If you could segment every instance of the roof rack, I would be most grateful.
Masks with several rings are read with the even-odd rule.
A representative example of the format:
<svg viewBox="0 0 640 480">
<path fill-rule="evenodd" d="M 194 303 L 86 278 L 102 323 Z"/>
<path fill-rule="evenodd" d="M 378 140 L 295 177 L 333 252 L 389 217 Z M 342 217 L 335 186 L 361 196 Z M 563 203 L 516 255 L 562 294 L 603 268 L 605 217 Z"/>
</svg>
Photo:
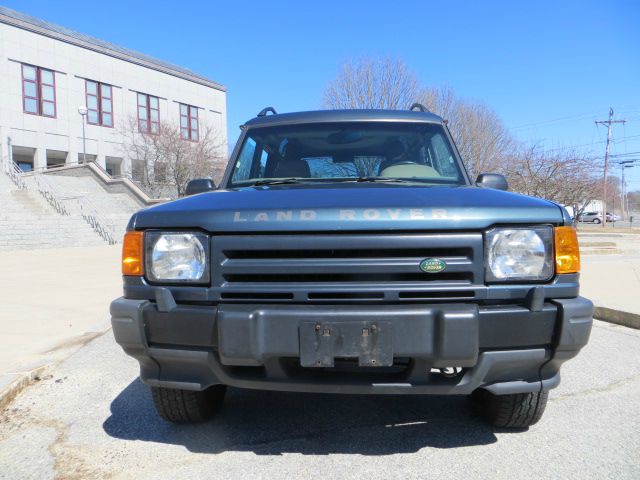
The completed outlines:
<svg viewBox="0 0 640 480">
<path fill-rule="evenodd" d="M 258 117 L 262 117 L 266 116 L 268 112 L 270 112 L 275 115 L 276 114 L 277 114 L 276 110 L 272 107 L 267 107 L 263 109 L 257 114 Z"/>
<path fill-rule="evenodd" d="M 416 102 L 417 103 L 413 103 L 409 109 L 411 111 L 419 110 L 419 111 L 427 113 L 431 113 L 425 106 L 421 104 Z"/>
</svg>

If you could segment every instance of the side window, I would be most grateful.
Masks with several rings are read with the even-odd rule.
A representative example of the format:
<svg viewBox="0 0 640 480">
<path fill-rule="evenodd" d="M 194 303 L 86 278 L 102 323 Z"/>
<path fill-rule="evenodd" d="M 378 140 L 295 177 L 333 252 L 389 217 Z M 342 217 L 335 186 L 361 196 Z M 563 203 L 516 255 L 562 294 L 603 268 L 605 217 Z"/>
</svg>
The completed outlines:
<svg viewBox="0 0 640 480">
<path fill-rule="evenodd" d="M 264 149 L 261 151 L 261 155 L 259 165 L 259 170 L 257 176 L 261 178 L 264 178 L 266 173 L 266 168 L 268 157 L 267 153 Z"/>
<path fill-rule="evenodd" d="M 251 138 L 247 138 L 242 148 L 232 176 L 232 181 L 235 182 L 249 179 L 251 174 L 251 169 L 256 147 L 256 142 Z"/>
<path fill-rule="evenodd" d="M 443 177 L 458 177 L 457 171 L 454 158 L 442 135 L 438 133 L 431 138 L 431 149 L 433 152 L 433 157 L 434 168 L 436 168 Z"/>
</svg>

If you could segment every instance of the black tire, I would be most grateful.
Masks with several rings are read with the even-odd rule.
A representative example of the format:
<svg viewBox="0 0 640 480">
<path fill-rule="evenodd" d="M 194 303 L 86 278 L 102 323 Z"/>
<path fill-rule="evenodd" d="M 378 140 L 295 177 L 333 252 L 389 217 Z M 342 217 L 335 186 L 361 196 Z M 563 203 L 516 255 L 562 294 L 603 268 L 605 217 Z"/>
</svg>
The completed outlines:
<svg viewBox="0 0 640 480">
<path fill-rule="evenodd" d="M 542 416 L 546 407 L 548 396 L 548 392 L 540 392 L 502 395 L 495 395 L 483 389 L 480 389 L 473 392 L 471 399 L 474 405 L 475 411 L 486 420 L 493 425 L 500 428 L 526 428 L 538 422 Z"/>
<path fill-rule="evenodd" d="M 594 224 L 600 224 L 601 222 L 602 221 L 598 218 L 595 218 L 593 221 Z"/>
<path fill-rule="evenodd" d="M 226 386 L 222 385 L 217 385 L 202 391 L 189 391 L 185 390 L 156 387 L 151 387 L 151 391 L 155 407 L 157 412 L 161 417 L 170 422 L 180 424 L 204 422 L 221 408 L 226 392 Z"/>
</svg>

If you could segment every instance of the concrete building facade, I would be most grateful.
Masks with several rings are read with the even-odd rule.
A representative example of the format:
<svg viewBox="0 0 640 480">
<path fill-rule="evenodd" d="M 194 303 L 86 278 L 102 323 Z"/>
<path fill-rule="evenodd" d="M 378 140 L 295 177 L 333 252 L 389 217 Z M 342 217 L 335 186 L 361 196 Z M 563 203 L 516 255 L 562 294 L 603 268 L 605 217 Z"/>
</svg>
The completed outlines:
<svg viewBox="0 0 640 480">
<path fill-rule="evenodd" d="M 133 121 L 141 133 L 154 134 L 160 121 L 180 126 L 183 138 L 197 142 L 204 127 L 213 128 L 226 153 L 226 90 L 224 86 L 188 70 L 0 6 L 0 92 L 0 139 L 2 160 L 12 159 L 24 171 L 49 169 L 56 166 L 82 163 L 86 153 L 86 160 L 95 162 L 112 175 L 130 175 L 135 168 L 123 144 L 123 133 Z M 87 108 L 84 116 L 78 112 L 81 107 Z"/>
</svg>

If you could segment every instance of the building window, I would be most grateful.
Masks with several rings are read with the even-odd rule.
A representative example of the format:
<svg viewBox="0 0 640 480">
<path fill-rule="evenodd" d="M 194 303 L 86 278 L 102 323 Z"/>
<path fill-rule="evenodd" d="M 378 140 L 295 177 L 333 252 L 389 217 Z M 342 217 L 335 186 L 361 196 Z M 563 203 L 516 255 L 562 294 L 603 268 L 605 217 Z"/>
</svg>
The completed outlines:
<svg viewBox="0 0 640 480">
<path fill-rule="evenodd" d="M 140 93 L 137 94 L 138 122 L 139 132 L 144 133 L 157 134 L 159 131 L 159 101 L 158 97 Z"/>
<path fill-rule="evenodd" d="M 184 104 L 180 104 L 180 122 L 181 138 L 193 141 L 198 141 L 199 137 L 198 120 L 198 111 L 197 107 Z"/>
<path fill-rule="evenodd" d="M 131 165 L 131 176 L 133 181 L 141 182 L 144 180 L 145 164 L 143 161 L 137 160 L 132 160 Z"/>
<path fill-rule="evenodd" d="M 56 117 L 55 75 L 54 71 L 26 64 L 22 64 L 23 104 L 23 112 L 43 116 Z"/>
<path fill-rule="evenodd" d="M 154 166 L 154 178 L 155 182 L 160 183 L 166 183 L 168 176 L 168 167 L 167 163 L 163 162 L 157 162 Z"/>
<path fill-rule="evenodd" d="M 113 127 L 113 89 L 111 85 L 101 83 L 89 80 L 86 80 L 87 123 L 101 126 Z"/>
</svg>

